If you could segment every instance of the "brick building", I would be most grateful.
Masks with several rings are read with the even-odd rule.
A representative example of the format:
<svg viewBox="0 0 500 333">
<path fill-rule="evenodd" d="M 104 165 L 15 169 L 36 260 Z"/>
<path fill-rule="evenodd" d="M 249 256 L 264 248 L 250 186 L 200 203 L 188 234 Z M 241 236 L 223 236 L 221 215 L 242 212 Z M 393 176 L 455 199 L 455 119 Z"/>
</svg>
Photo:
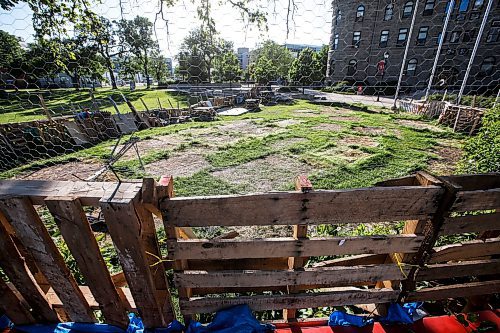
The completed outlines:
<svg viewBox="0 0 500 333">
<path fill-rule="evenodd" d="M 406 43 L 410 43 L 402 84 L 403 89 L 409 91 L 422 90 L 426 88 L 437 50 L 447 10 L 447 1 L 429 0 L 333 0 L 333 15 L 328 68 L 328 76 L 332 83 L 344 80 L 368 86 L 385 85 L 396 86 L 401 66 Z M 488 1 L 484 0 L 457 0 L 450 19 L 435 77 L 435 83 L 440 83 L 443 88 L 458 89 L 463 80 L 464 76 Z M 494 91 L 499 88 L 500 74 L 498 67 L 500 60 L 500 0 L 494 0 L 467 85 L 467 91 L 473 90 L 481 93 L 487 90 Z M 419 1 L 413 33 L 410 38 L 409 33 L 416 1 Z"/>
</svg>

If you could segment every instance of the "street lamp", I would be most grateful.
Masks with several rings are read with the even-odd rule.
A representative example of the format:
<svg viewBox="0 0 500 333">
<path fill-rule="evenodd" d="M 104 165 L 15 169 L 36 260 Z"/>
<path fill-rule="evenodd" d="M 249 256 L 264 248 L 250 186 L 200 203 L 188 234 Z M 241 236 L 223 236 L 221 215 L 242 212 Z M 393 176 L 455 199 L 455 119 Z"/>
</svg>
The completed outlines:
<svg viewBox="0 0 500 333">
<path fill-rule="evenodd" d="M 383 56 L 385 58 L 377 63 L 377 71 L 380 72 L 381 72 L 381 78 L 379 82 L 379 86 L 377 90 L 377 102 L 381 101 L 380 100 L 380 93 L 382 82 L 384 77 L 388 62 L 389 57 L 389 53 L 386 51 Z"/>
</svg>

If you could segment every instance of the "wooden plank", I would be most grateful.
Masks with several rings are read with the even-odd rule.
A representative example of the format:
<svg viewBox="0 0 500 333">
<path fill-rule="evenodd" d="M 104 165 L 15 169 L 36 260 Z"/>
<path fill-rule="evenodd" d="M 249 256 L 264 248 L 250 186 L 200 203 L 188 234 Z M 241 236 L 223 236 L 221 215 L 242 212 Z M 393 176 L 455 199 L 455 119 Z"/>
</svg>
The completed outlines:
<svg viewBox="0 0 500 333">
<path fill-rule="evenodd" d="M 288 308 L 313 308 L 323 306 L 336 306 L 384 302 L 391 302 L 397 299 L 399 291 L 395 290 L 381 289 L 367 289 L 363 290 L 354 290 L 307 294 L 279 295 L 245 296 L 234 298 L 193 298 L 189 300 L 180 300 L 180 305 L 183 313 L 189 314 L 204 313 L 209 313 L 235 305 L 246 304 L 254 311 L 268 310 Z"/>
<path fill-rule="evenodd" d="M 449 235 L 462 233 L 477 232 L 483 232 L 493 230 L 500 230 L 500 212 L 495 212 L 497 213 L 474 215 L 469 215 L 457 217 L 450 217 L 445 219 L 445 222 L 440 231 L 441 235 Z"/>
<path fill-rule="evenodd" d="M 496 189 L 473 191 L 462 191 L 457 194 L 457 198 L 452 208 L 453 211 L 460 212 L 479 210 L 487 210 L 500 209 L 500 188 L 494 188 Z"/>
<path fill-rule="evenodd" d="M 144 322 L 146 327 L 160 327 L 165 325 L 173 319 L 170 312 L 163 314 L 160 302 L 157 298 L 156 289 L 149 265 L 149 261 L 143 244 L 141 222 L 134 207 L 132 200 L 128 200 L 112 198 L 101 198 L 100 205 L 107 225 L 114 244 L 117 250 L 119 259 L 139 312 Z"/>
<path fill-rule="evenodd" d="M 384 254 L 378 254 L 374 255 L 372 254 L 363 254 L 361 255 L 357 255 L 351 256 L 335 259 L 318 262 L 313 264 L 312 267 L 316 267 L 318 268 L 323 267 L 342 266 L 359 265 L 382 264 L 384 263 L 387 256 Z"/>
<path fill-rule="evenodd" d="M 452 298 L 465 297 L 477 295 L 489 295 L 497 293 L 500 293 L 500 280 L 493 280 L 495 281 L 475 282 L 452 285 L 421 289 L 417 291 L 410 292 L 406 298 L 405 296 L 405 302 L 422 301 L 431 301 Z"/>
<path fill-rule="evenodd" d="M 127 308 L 122 302 L 117 292 L 103 258 L 100 252 L 98 244 L 91 229 L 79 199 L 64 197 L 50 197 L 45 199 L 45 202 L 56 223 L 57 224 L 66 243 L 77 263 L 80 270 L 85 279 L 86 283 L 90 288 L 95 298 L 100 305 L 102 311 L 107 323 L 124 328 L 128 326 L 129 320 L 127 314 Z"/>
<path fill-rule="evenodd" d="M 403 187 L 379 187 L 360 189 L 332 191 L 315 191 L 308 193 L 287 192 L 236 196 L 202 197 L 186 198 L 173 198 L 162 203 L 161 208 L 164 213 L 165 218 L 176 226 L 188 226 L 192 227 L 213 226 L 282 225 L 290 225 L 301 224 L 305 225 L 318 224 L 368 223 L 417 219 L 427 219 L 436 211 L 438 199 L 444 190 L 437 186 L 413 187 L 401 186 Z M 224 219 L 219 218 L 224 215 Z"/>
<path fill-rule="evenodd" d="M 462 190 L 467 191 L 487 190 L 500 187 L 500 173 L 490 173 L 488 174 L 482 174 L 462 175 L 458 175 L 439 177 L 442 179 L 453 182 L 462 187 Z"/>
<path fill-rule="evenodd" d="M 64 305 L 64 309 L 71 319 L 78 322 L 95 322 L 95 317 L 82 295 L 74 278 L 66 265 L 62 256 L 55 245 L 32 204 L 28 198 L 24 197 L 22 198 L 4 198 L 0 199 L 0 210 L 14 229 L 18 238 L 22 241 L 28 251 L 30 251 L 36 261 L 41 271 L 62 300 Z"/>
<path fill-rule="evenodd" d="M 17 325 L 22 325 L 35 324 L 36 322 L 29 310 L 27 305 L 22 298 L 19 293 L 15 291 L 14 287 L 10 283 L 6 283 L 3 279 L 0 278 L 0 312 L 5 313 L 12 322 Z"/>
<path fill-rule="evenodd" d="M 456 260 L 471 260 L 476 258 L 498 254 L 500 254 L 500 238 L 490 238 L 483 240 L 475 240 L 457 244 L 453 244 L 434 248 L 434 252 L 431 256 L 429 263 L 438 263 Z"/>
<path fill-rule="evenodd" d="M 54 196 L 65 197 L 75 196 L 79 198 L 82 206 L 98 206 L 100 198 L 111 196 L 114 192 L 114 197 L 118 198 L 129 199 L 133 198 L 141 189 L 141 183 L 123 183 L 118 187 L 118 183 L 108 182 L 84 182 L 62 181 L 26 180 L 2 180 L 0 183 L 0 196 L 18 196 L 29 197 L 34 205 L 43 205 L 46 197 Z"/>
<path fill-rule="evenodd" d="M 439 264 L 429 265 L 420 269 L 419 270 L 416 276 L 416 281 L 434 280 L 468 276 L 472 276 L 495 275 L 500 276 L 500 259 L 494 259 L 492 260 L 482 260 L 443 264 Z"/>
<path fill-rule="evenodd" d="M 404 235 L 361 236 L 318 238 L 303 240 L 296 240 L 292 238 L 278 238 L 247 240 L 181 240 L 168 243 L 168 259 L 224 259 L 257 258 L 300 257 L 331 255 L 364 254 L 377 254 L 397 252 L 416 252 L 423 237 L 412 234 Z"/>
<path fill-rule="evenodd" d="M 400 268 L 395 264 L 383 264 L 381 265 L 370 265 L 343 267 L 311 268 L 305 268 L 299 271 L 295 270 L 277 271 L 264 271 L 254 270 L 210 272 L 204 271 L 186 271 L 174 274 L 174 280 L 177 285 L 185 287 L 255 287 L 278 286 L 313 285 L 324 285 L 347 286 L 359 282 L 373 282 L 394 279 L 402 279 L 403 275 Z"/>
<path fill-rule="evenodd" d="M 0 222 L 0 267 L 25 300 L 29 301 L 29 305 L 33 310 L 32 314 L 38 322 L 58 322 L 57 316 L 45 296 L 44 292 L 34 279 L 24 259 L 18 250 L 5 227 Z"/>
</svg>

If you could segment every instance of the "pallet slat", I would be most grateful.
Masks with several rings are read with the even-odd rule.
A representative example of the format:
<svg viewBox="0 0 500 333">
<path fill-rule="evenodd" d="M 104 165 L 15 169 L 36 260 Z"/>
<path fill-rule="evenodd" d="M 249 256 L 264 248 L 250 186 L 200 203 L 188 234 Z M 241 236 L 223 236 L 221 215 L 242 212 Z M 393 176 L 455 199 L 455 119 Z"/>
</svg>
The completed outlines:
<svg viewBox="0 0 500 333">
<path fill-rule="evenodd" d="M 395 302 L 400 291 L 387 289 L 366 289 L 364 290 L 356 289 L 352 290 L 319 293 L 315 293 L 313 297 L 309 294 L 276 295 L 272 296 L 265 295 L 261 296 L 247 296 L 235 298 L 193 298 L 189 300 L 180 300 L 181 311 L 186 314 L 205 313 L 209 313 L 214 312 L 222 308 L 243 304 L 247 304 L 254 311 L 268 310 L 290 308 L 311 308 L 323 306 L 333 306 L 363 304 L 386 302 Z"/>
<path fill-rule="evenodd" d="M 127 309 L 120 298 L 117 292 L 103 258 L 100 252 L 98 244 L 94 236 L 79 200 L 78 199 L 63 197 L 50 197 L 45 199 L 47 206 L 60 230 L 63 237 L 66 243 L 77 263 L 80 270 L 91 290 L 95 298 L 100 305 L 107 322 L 120 327 L 127 327 L 129 320 L 127 314 Z"/>
<path fill-rule="evenodd" d="M 500 209 L 500 188 L 495 188 L 495 189 L 472 191 L 462 191 L 457 194 L 457 198 L 452 208 L 453 211 L 460 212 L 479 210 L 485 210 Z"/>
<path fill-rule="evenodd" d="M 0 266 L 5 274 L 8 276 L 9 280 L 16 288 L 25 300 L 29 301 L 29 305 L 33 310 L 33 316 L 38 320 L 42 322 L 58 322 L 58 318 L 45 296 L 44 292 L 34 279 L 23 257 L 22 257 L 4 225 L 4 223 L 0 222 Z M 0 215 L 0 220 L 4 221 L 4 217 Z"/>
<path fill-rule="evenodd" d="M 63 258 L 52 240 L 30 200 L 26 197 L 22 198 L 4 198 L 0 199 L 0 210 L 14 229 L 18 238 L 22 241 L 28 251 L 30 251 L 34 258 L 39 264 L 40 269 L 63 302 L 65 311 L 73 321 L 86 322 L 95 322 L 95 317 L 81 293 L 75 280 L 65 263 Z"/>
<path fill-rule="evenodd" d="M 429 288 L 425 288 L 417 291 L 411 292 L 408 295 L 405 299 L 405 302 L 422 301 L 428 301 L 439 300 L 449 298 L 465 297 L 477 295 L 483 295 L 499 293 L 500 291 L 500 280 L 493 280 L 495 281 L 479 282 L 475 282 Z"/>
<path fill-rule="evenodd" d="M 449 235 L 462 233 L 477 232 L 481 232 L 493 230 L 500 230 L 500 211 L 495 213 L 476 215 L 472 215 L 462 216 L 458 217 L 446 218 L 440 232 L 443 235 Z"/>
<path fill-rule="evenodd" d="M 7 283 L 2 279 L 0 277 L 0 311 L 6 314 L 11 321 L 18 325 L 25 325 L 37 323 L 35 319 L 25 305 L 24 301 L 19 294 L 13 287 L 11 283 Z"/>
<path fill-rule="evenodd" d="M 368 236 L 337 237 L 296 240 L 292 238 L 283 238 L 248 240 L 183 240 L 168 243 L 168 259 L 222 259 L 258 258 L 303 257 L 330 255 L 363 254 L 379 254 L 397 252 L 416 252 L 423 237 L 412 234 L 404 235 Z"/>
<path fill-rule="evenodd" d="M 446 264 L 439 264 L 429 265 L 420 269 L 416 277 L 416 281 L 434 280 L 451 278 L 456 277 L 472 276 L 495 275 L 500 275 L 500 259 L 495 259 L 493 260 L 480 260 Z"/>
<path fill-rule="evenodd" d="M 140 314 L 144 321 L 146 327 L 161 327 L 166 325 L 166 319 L 174 319 L 171 313 L 163 313 L 157 296 L 156 289 L 141 235 L 141 222 L 134 208 L 133 201 L 129 200 L 123 200 L 112 198 L 102 198 L 100 204 L 101 208 L 112 239 L 116 247 L 122 268 Z"/>
<path fill-rule="evenodd" d="M 368 223 L 394 221 L 414 219 L 427 219 L 435 212 L 439 196 L 443 193 L 443 189 L 437 186 L 418 187 L 406 186 L 399 187 L 381 187 L 336 191 L 316 191 L 308 193 L 287 192 L 237 196 L 202 197 L 194 198 L 173 198 L 162 203 L 161 207 L 167 219 L 176 226 L 181 227 L 267 225 L 325 224 L 330 223 L 340 224 L 345 223 Z"/>
<path fill-rule="evenodd" d="M 252 270 L 211 272 L 201 271 L 185 271 L 182 273 L 175 273 L 174 277 L 176 285 L 187 287 L 257 287 L 276 286 L 299 285 L 327 285 L 344 286 L 359 282 L 372 282 L 395 279 L 398 280 L 403 279 L 403 274 L 399 266 L 395 264 L 388 264 L 386 265 L 372 265 L 341 267 L 317 268 L 305 268 L 301 270 L 263 271 Z"/>
<path fill-rule="evenodd" d="M 434 252 L 429 261 L 430 264 L 450 261 L 455 260 L 464 260 L 499 254 L 500 254 L 500 238 L 492 238 L 484 240 L 475 240 L 462 243 L 443 246 L 434 248 Z"/>
</svg>

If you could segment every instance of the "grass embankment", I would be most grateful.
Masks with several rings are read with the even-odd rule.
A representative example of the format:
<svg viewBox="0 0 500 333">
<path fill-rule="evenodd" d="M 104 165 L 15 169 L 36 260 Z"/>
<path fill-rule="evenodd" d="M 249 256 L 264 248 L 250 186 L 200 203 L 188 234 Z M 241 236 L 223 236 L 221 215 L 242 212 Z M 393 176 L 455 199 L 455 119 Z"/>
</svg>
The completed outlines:
<svg viewBox="0 0 500 333">
<path fill-rule="evenodd" d="M 22 122 L 43 119 L 47 118 L 40 104 L 38 95 L 42 95 L 46 105 L 52 116 L 72 115 L 84 108 L 92 108 L 93 105 L 89 89 L 55 89 L 51 90 L 30 90 L 8 91 L 6 96 L 0 98 L 0 123 Z M 140 99 L 141 97 L 149 109 L 158 108 L 158 98 L 163 107 L 170 107 L 169 99 L 174 107 L 177 107 L 177 102 L 182 107 L 186 106 L 185 98 L 182 96 L 175 96 L 163 90 L 148 90 L 144 88 L 139 88 L 132 92 L 128 89 L 123 88 L 116 90 L 108 88 L 98 88 L 93 93 L 95 99 L 99 105 L 99 109 L 105 111 L 116 112 L 108 98 L 110 95 L 118 105 L 120 112 L 125 113 L 131 112 L 129 108 L 122 100 L 121 93 L 139 110 L 145 109 Z"/>
</svg>

